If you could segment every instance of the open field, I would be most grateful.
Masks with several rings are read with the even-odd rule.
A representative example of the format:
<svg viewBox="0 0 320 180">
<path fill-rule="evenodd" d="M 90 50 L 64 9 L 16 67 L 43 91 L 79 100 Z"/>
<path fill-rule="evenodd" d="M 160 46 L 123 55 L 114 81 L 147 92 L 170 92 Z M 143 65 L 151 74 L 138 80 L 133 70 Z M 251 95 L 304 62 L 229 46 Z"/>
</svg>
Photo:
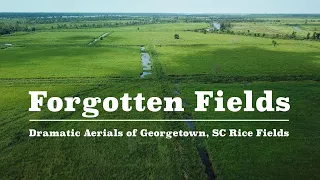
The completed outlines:
<svg viewBox="0 0 320 180">
<path fill-rule="evenodd" d="M 199 153 L 199 144 L 205 148 L 217 179 L 319 179 L 319 138 L 317 132 L 320 127 L 319 117 L 320 67 L 320 42 L 315 40 L 292 40 L 276 39 L 279 45 L 273 46 L 272 39 L 239 35 L 194 32 L 193 30 L 207 28 L 211 25 L 205 22 L 193 23 L 178 22 L 104 28 L 62 29 L 54 29 L 46 28 L 51 24 L 37 24 L 44 29 L 33 32 L 16 32 L 10 35 L 0 36 L 0 44 L 13 44 L 0 50 L 0 101 L 1 123 L 0 130 L 0 179 L 103 179 L 107 178 L 112 179 L 208 179 L 208 173 Z M 66 112 L 52 113 L 47 110 L 37 113 L 29 112 L 30 98 L 27 91 L 45 90 L 53 97 L 77 96 L 81 98 L 90 97 L 120 97 L 125 93 L 135 94 L 142 93 L 147 97 L 161 97 L 180 96 L 184 99 L 185 112 L 132 112 L 117 111 L 113 113 L 104 112 L 101 106 L 97 107 L 101 113 L 97 119 L 281 119 L 290 119 L 290 122 L 255 123 L 243 122 L 222 123 L 196 122 L 196 128 L 210 133 L 213 128 L 240 128 L 251 130 L 258 128 L 282 128 L 290 131 L 290 138 L 203 138 L 200 143 L 194 138 L 114 138 L 28 138 L 28 128 L 43 130 L 89 129 L 96 130 L 117 128 L 124 131 L 132 129 L 171 130 L 190 130 L 186 122 L 51 122 L 29 122 L 30 119 L 82 119 L 82 105 L 75 107 L 80 110 L 74 113 Z M 263 95 L 263 90 L 273 90 L 276 96 L 290 97 L 291 110 L 286 113 L 273 112 L 263 113 L 254 112 L 222 113 L 214 112 L 212 105 L 205 113 L 193 112 L 196 105 L 195 91 L 216 91 L 220 89 L 225 92 L 224 97 L 238 96 L 244 98 L 243 90 L 253 90 L 255 99 Z M 291 33 L 293 28 L 284 24 L 276 24 L 245 22 L 237 23 L 232 21 L 233 29 L 245 32 L 249 26 L 252 32 L 267 33 Z M 140 46 L 144 46 L 151 57 L 153 74 L 144 79 L 139 78 L 142 71 Z M 284 18 L 281 23 L 298 24 L 303 31 L 297 34 L 303 36 L 311 28 L 320 28 L 316 21 L 304 26 L 305 18 L 288 19 Z M 111 33 L 90 45 L 94 39 L 105 33 Z M 105 23 L 98 21 L 81 21 L 78 23 Z M 174 34 L 179 34 L 179 39 L 174 39 Z M 168 16 L 168 20 L 176 19 Z M 118 22 L 129 22 L 125 20 Z"/>
<path fill-rule="evenodd" d="M 51 77 L 49 78 L 58 77 L 84 77 L 107 76 L 126 76 L 124 77 L 132 76 L 134 77 L 140 74 L 141 65 L 139 62 L 140 57 L 139 54 L 139 49 L 134 47 L 116 48 L 72 47 L 73 46 L 63 48 L 55 46 L 53 47 L 16 47 L 0 51 L 2 65 L 0 68 L 1 72 L 7 72 L 1 75 L 1 78 L 36 78 Z"/>
<path fill-rule="evenodd" d="M 235 31 L 247 32 L 248 30 L 256 33 L 265 33 L 267 32 L 269 34 L 290 34 L 294 31 L 296 31 L 298 36 L 306 36 L 309 31 L 314 31 L 311 29 L 310 28 L 308 32 L 308 29 L 304 28 L 306 24 L 296 25 L 276 24 L 254 23 L 235 23 L 233 28 L 231 28 Z"/>
<path fill-rule="evenodd" d="M 267 45 L 263 43 L 259 45 L 251 44 L 223 45 L 223 43 L 219 45 L 175 47 L 171 46 L 156 48 L 159 53 L 159 58 L 166 74 L 181 75 L 204 74 L 232 76 L 240 75 L 241 76 L 279 75 L 312 75 L 316 76 L 319 75 L 320 61 L 320 54 L 318 48 L 308 47 L 299 44 L 294 46 L 291 44 L 286 44 L 280 45 L 276 48 L 271 45 Z"/>
<path fill-rule="evenodd" d="M 260 33 L 260 35 L 264 34 L 275 35 L 281 35 L 285 36 L 286 35 L 290 36 L 293 32 L 296 32 L 296 36 L 300 38 L 306 38 L 308 33 L 312 34 L 314 32 L 318 32 L 320 29 L 319 30 L 320 24 L 320 19 L 314 19 L 310 20 L 306 19 L 284 19 L 278 18 L 280 19 L 273 19 L 273 21 L 280 21 L 278 22 L 267 22 L 269 23 L 261 22 L 252 22 L 250 23 L 246 22 L 242 22 L 232 23 L 232 27 L 231 30 L 235 32 L 254 33 Z M 267 20 L 269 19 L 265 19 L 263 20 Z"/>
<path fill-rule="evenodd" d="M 215 84 L 193 83 L 183 83 L 179 84 L 178 88 L 182 95 L 183 99 L 187 101 L 189 105 L 187 112 L 191 113 L 194 119 L 275 119 L 290 119 L 290 123 L 276 123 L 272 122 L 264 123 L 242 123 L 236 122 L 220 123 L 200 122 L 196 123 L 197 129 L 206 129 L 209 133 L 213 128 L 226 128 L 226 126 L 231 128 L 247 130 L 258 128 L 262 128 L 271 129 L 279 127 L 290 129 L 290 138 L 260 138 L 256 137 L 252 139 L 242 138 L 231 138 L 227 139 L 223 138 L 210 139 L 206 141 L 209 152 L 212 156 L 213 162 L 217 162 L 216 166 L 218 175 L 227 179 L 234 179 L 238 178 L 253 179 L 258 176 L 261 179 L 292 179 L 296 178 L 301 179 L 316 179 L 319 177 L 316 172 L 320 166 L 311 162 L 319 162 L 320 158 L 313 155 L 319 154 L 319 145 L 318 141 L 319 137 L 316 131 L 320 128 L 319 119 L 319 112 L 317 112 L 320 98 L 317 94 L 320 90 L 319 82 L 309 82 L 255 82 L 251 84 L 233 83 L 235 84 Z M 253 98 L 254 100 L 262 96 L 265 89 L 271 89 L 275 92 L 274 96 L 286 96 L 291 97 L 291 110 L 287 113 L 282 113 L 268 112 L 264 113 L 254 112 L 245 112 L 241 111 L 237 113 L 229 112 L 214 112 L 215 106 L 210 106 L 207 112 L 193 112 L 192 105 L 196 103 L 194 96 L 194 91 L 219 90 L 224 90 L 224 98 L 227 99 L 237 94 L 240 98 L 245 99 L 243 91 L 249 89 L 254 91 Z M 297 169 L 296 173 L 292 172 L 292 168 Z M 246 170 L 251 168 L 251 172 Z M 265 172 L 260 170 L 265 168 Z M 299 161 L 294 160 L 298 157 Z M 212 99 L 211 103 L 215 103 Z"/>
<path fill-rule="evenodd" d="M 45 32 L 31 33 L 13 36 L 7 36 L 1 37 L 0 42 L 4 44 L 8 43 L 19 46 L 28 46 L 37 45 L 41 46 L 56 45 L 60 46 L 63 45 L 87 45 L 92 39 L 96 38 L 105 32 L 103 31 L 95 32 L 80 30 L 75 31 L 77 32 Z"/>
<path fill-rule="evenodd" d="M 41 123 L 34 123 L 28 122 L 29 119 L 36 118 L 81 118 L 81 110 L 75 114 L 69 113 L 57 113 L 53 114 L 45 111 L 41 113 L 31 113 L 27 111 L 29 104 L 29 99 L 25 95 L 29 90 L 46 89 L 53 96 L 69 96 L 75 93 L 80 97 L 93 96 L 101 97 L 108 96 L 119 96 L 124 92 L 132 93 L 144 92 L 146 97 L 153 96 L 159 94 L 159 84 L 144 82 L 139 82 L 128 85 L 125 83 L 112 83 L 110 82 L 104 85 L 74 85 L 48 84 L 34 85 L 30 84 L 24 85 L 5 86 L 0 89 L 1 95 L 1 102 L 6 102 L 0 106 L 1 112 L 6 112 L 2 114 L 1 125 L 1 162 L 0 169 L 9 169 L 0 173 L 1 178 L 26 178 L 30 179 L 43 178 L 63 178 L 78 177 L 75 179 L 101 178 L 108 177 L 124 179 L 132 178 L 143 179 L 147 178 L 176 179 L 183 174 L 182 170 L 187 171 L 189 176 L 194 178 L 199 177 L 205 178 L 200 161 L 197 157 L 196 151 L 192 144 L 192 140 L 184 140 L 184 144 L 177 140 L 171 141 L 164 139 L 159 139 L 154 142 L 154 139 L 138 137 L 133 139 L 121 137 L 115 138 L 80 138 L 74 139 L 54 138 L 48 139 L 44 138 L 34 139 L 29 139 L 27 129 L 31 128 L 46 130 L 59 129 L 100 130 L 103 128 L 124 130 L 130 130 L 134 127 L 140 129 L 144 128 L 151 129 L 171 129 L 172 127 L 163 123 L 105 123 L 59 123 L 55 124 Z M 112 119 L 115 118 L 162 118 L 163 114 L 150 112 L 140 113 L 135 112 L 126 114 L 122 112 L 116 113 L 102 113 L 100 118 Z M 177 145 L 189 149 L 181 153 L 175 149 Z M 175 158 L 175 163 L 171 160 Z M 66 173 L 66 169 L 70 170 Z M 123 173 L 123 169 L 127 170 Z"/>
</svg>

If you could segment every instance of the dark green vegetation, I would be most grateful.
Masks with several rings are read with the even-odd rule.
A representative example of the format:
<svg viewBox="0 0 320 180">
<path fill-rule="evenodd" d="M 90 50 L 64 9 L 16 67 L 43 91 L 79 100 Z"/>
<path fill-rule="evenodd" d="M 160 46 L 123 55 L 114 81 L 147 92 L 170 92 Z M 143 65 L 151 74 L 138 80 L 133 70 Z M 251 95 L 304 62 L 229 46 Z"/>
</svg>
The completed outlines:
<svg viewBox="0 0 320 180">
<path fill-rule="evenodd" d="M 319 143 L 317 133 L 319 129 L 320 55 L 320 43 L 311 39 L 313 30 L 319 31 L 319 15 L 283 16 L 274 16 L 249 15 L 244 18 L 233 16 L 186 15 L 143 14 L 122 16 L 95 16 L 91 14 L 53 14 L 57 18 L 38 18 L 52 16 L 47 14 L 8 14 L 0 14 L 2 24 L 14 24 L 18 22 L 21 26 L 36 27 L 35 32 L 14 31 L 9 35 L 0 36 L 0 94 L 1 129 L 0 154 L 0 179 L 204 179 L 208 178 L 196 148 L 203 145 L 207 150 L 215 172 L 217 179 L 319 179 Z M 186 110 L 182 113 L 121 112 L 107 113 L 100 109 L 99 119 L 290 119 L 290 122 L 280 123 L 217 122 L 213 123 L 203 122 L 196 123 L 196 128 L 210 133 L 213 128 L 241 128 L 246 130 L 282 128 L 290 131 L 290 138 L 214 138 L 204 139 L 201 143 L 191 138 L 175 138 L 170 140 L 158 138 L 28 138 L 28 129 L 48 130 L 87 129 L 96 130 L 117 128 L 122 131 L 146 128 L 152 130 L 190 130 L 185 122 L 134 122 L 130 123 L 108 122 L 29 122 L 30 119 L 83 119 L 80 104 L 75 113 L 65 112 L 55 113 L 44 111 L 39 113 L 29 112 L 30 98 L 27 91 L 46 90 L 52 96 L 106 97 L 110 96 L 119 97 L 126 93 L 132 94 L 143 93 L 146 98 L 153 97 L 181 96 L 185 102 Z M 222 89 L 225 93 L 225 98 L 235 96 L 244 97 L 243 90 L 253 90 L 255 99 L 263 95 L 263 90 L 274 90 L 274 96 L 290 96 L 291 109 L 288 113 L 228 112 L 214 112 L 214 106 L 210 106 L 208 112 L 194 112 L 196 102 L 194 91 L 204 90 L 213 91 Z M 290 32 L 288 24 L 298 24 L 302 26 L 308 19 L 301 37 L 310 31 L 310 39 L 288 38 L 291 40 L 276 39 L 276 47 L 272 41 L 273 36 L 270 29 L 277 27 L 279 32 Z M 145 46 L 152 59 L 152 74 L 145 79 L 139 79 L 142 68 L 140 58 L 140 45 Z M 245 32 L 272 34 L 267 38 L 246 36 L 225 33 L 241 26 Z M 223 22 L 225 31 L 214 31 L 215 33 L 199 33 L 194 31 L 210 29 L 212 22 Z M 74 19 L 70 16 L 83 16 Z M 256 29 L 252 29 L 256 22 Z M 106 33 L 110 34 L 101 38 Z"/>
<path fill-rule="evenodd" d="M 193 91 L 213 89 L 223 89 L 225 99 L 232 97 L 236 94 L 244 99 L 243 90 L 251 89 L 254 93 L 254 99 L 263 95 L 263 90 L 267 89 L 271 89 L 276 92 L 275 96 L 285 95 L 290 97 L 291 110 L 287 113 L 277 113 L 241 112 L 237 113 L 227 112 L 214 112 L 214 107 L 210 107 L 209 112 L 205 113 L 196 112 L 192 114 L 194 119 L 208 119 L 212 118 L 221 119 L 286 119 L 290 119 L 290 123 L 214 123 L 208 123 L 202 122 L 197 124 L 197 129 L 206 129 L 209 133 L 212 128 L 230 128 L 246 130 L 261 128 L 271 129 L 280 127 L 285 129 L 290 130 L 290 138 L 260 138 L 256 137 L 252 138 L 218 138 L 206 141 L 206 146 L 209 152 L 213 155 L 212 159 L 215 165 L 217 176 L 226 179 L 313 179 L 319 178 L 318 169 L 319 165 L 315 163 L 320 161 L 318 154 L 320 145 L 316 131 L 320 128 L 319 119 L 319 99 L 318 92 L 320 91 L 319 82 L 307 81 L 301 82 L 256 82 L 248 84 L 246 83 L 221 84 L 187 83 L 181 83 L 179 88 L 183 95 L 190 105 L 189 111 L 191 112 L 192 108 L 192 104 L 196 103 L 193 97 Z"/>
</svg>

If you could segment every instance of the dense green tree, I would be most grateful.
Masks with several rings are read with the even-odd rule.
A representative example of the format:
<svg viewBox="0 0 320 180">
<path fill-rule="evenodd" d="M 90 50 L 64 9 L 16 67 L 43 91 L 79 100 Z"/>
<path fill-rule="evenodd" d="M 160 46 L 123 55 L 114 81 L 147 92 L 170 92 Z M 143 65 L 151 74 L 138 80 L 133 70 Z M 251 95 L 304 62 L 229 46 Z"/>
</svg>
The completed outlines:
<svg viewBox="0 0 320 180">
<path fill-rule="evenodd" d="M 221 22 L 220 25 L 220 30 L 224 31 L 229 29 L 231 26 L 230 22 Z"/>
<path fill-rule="evenodd" d="M 310 33 L 309 31 L 306 38 L 309 39 L 310 39 Z"/>
<path fill-rule="evenodd" d="M 316 39 L 316 37 L 317 33 L 315 32 L 314 31 L 312 38 L 312 39 Z"/>
<path fill-rule="evenodd" d="M 296 33 L 298 32 L 293 31 L 291 35 L 291 38 L 294 38 L 292 39 L 296 38 Z"/>
</svg>

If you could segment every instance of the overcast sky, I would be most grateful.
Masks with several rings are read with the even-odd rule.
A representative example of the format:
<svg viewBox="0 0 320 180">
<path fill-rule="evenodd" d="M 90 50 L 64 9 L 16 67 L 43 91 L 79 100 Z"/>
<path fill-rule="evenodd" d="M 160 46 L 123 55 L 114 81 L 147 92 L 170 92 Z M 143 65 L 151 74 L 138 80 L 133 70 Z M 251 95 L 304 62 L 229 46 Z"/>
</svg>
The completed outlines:
<svg viewBox="0 0 320 180">
<path fill-rule="evenodd" d="M 167 13 L 171 12 L 176 13 L 262 13 L 320 13 L 320 0 L 0 0 L 0 12 L 154 12 Z"/>
</svg>

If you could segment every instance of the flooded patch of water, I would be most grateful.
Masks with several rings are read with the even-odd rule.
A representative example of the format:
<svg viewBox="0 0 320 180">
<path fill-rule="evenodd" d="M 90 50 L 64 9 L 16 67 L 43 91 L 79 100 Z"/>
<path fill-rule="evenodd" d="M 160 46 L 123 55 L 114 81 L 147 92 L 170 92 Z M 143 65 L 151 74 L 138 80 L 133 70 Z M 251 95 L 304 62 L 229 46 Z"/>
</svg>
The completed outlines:
<svg viewBox="0 0 320 180">
<path fill-rule="evenodd" d="M 188 106 L 188 103 L 185 101 L 181 102 L 183 103 L 183 106 L 184 108 Z"/>
<path fill-rule="evenodd" d="M 181 92 L 177 90 L 175 90 L 174 93 L 174 95 L 181 95 Z"/>
<path fill-rule="evenodd" d="M 144 78 L 149 75 L 153 73 L 151 71 L 152 69 L 151 58 L 149 54 L 150 53 L 145 52 L 145 47 L 142 46 L 141 49 L 141 59 L 143 71 L 140 75 L 141 78 Z"/>
<path fill-rule="evenodd" d="M 206 29 L 206 31 L 211 32 L 217 30 L 221 30 L 221 24 L 219 23 L 212 23 L 212 26 L 210 28 Z"/>
<path fill-rule="evenodd" d="M 217 22 L 213 23 L 213 27 L 218 30 L 222 29 L 221 28 L 221 24 L 219 23 L 215 23 Z"/>
<path fill-rule="evenodd" d="M 196 127 L 194 123 L 191 119 L 188 119 L 185 121 L 186 123 L 190 129 L 190 130 L 195 131 L 196 131 Z"/>
<path fill-rule="evenodd" d="M 0 44 L 0 49 L 4 49 L 9 48 L 14 46 L 11 44 Z"/>
<path fill-rule="evenodd" d="M 144 72 L 142 73 L 141 73 L 140 77 L 143 78 L 144 78 L 148 75 L 151 75 L 153 73 L 149 72 Z"/>
<path fill-rule="evenodd" d="M 147 53 L 141 53 L 141 57 L 143 69 L 145 71 L 151 70 L 151 63 L 150 59 L 151 59 L 149 54 Z"/>
</svg>

